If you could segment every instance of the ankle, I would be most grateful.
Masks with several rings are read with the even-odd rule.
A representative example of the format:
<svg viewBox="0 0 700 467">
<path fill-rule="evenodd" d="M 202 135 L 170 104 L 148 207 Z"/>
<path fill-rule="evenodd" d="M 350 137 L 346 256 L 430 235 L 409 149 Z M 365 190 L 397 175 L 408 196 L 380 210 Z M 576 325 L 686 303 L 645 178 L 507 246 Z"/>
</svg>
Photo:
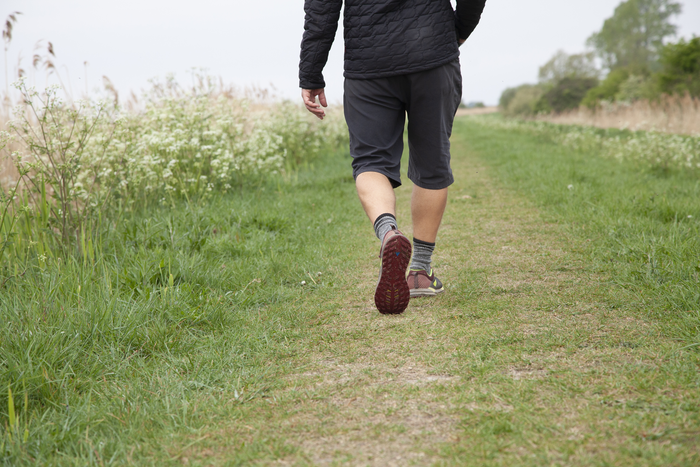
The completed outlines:
<svg viewBox="0 0 700 467">
<path fill-rule="evenodd" d="M 374 224 L 375 233 L 377 237 L 382 242 L 384 238 L 389 231 L 397 229 L 397 223 L 396 219 L 394 215 L 390 213 L 381 214 L 375 221 Z"/>
<path fill-rule="evenodd" d="M 427 242 L 414 238 L 413 241 L 413 256 L 410 269 L 415 270 L 424 270 L 430 275 L 432 256 L 436 244 L 434 243 Z"/>
</svg>

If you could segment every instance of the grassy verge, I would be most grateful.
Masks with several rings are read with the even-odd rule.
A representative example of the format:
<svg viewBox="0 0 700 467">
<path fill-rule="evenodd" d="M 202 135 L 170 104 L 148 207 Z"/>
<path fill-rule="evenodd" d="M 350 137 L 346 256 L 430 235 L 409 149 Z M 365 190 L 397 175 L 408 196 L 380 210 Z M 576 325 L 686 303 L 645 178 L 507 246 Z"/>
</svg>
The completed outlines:
<svg viewBox="0 0 700 467">
<path fill-rule="evenodd" d="M 114 221 L 101 233 L 96 261 L 49 256 L 4 282 L 0 296 L 0 371 L 2 436 L 0 455 L 5 463 L 73 464 L 86 462 L 123 464 L 140 458 L 144 446 L 154 446 L 169 433 L 180 430 L 189 432 L 212 420 L 197 418 L 197 411 L 224 396 L 237 404 L 266 396 L 270 379 L 294 350 L 293 342 L 310 311 L 297 304 L 303 296 L 318 288 L 333 287 L 336 272 L 329 268 L 340 248 L 335 240 L 357 209 L 349 211 L 337 204 L 352 186 L 346 172 L 347 159 L 338 154 L 324 158 L 322 168 L 304 171 L 292 182 L 275 181 L 214 198 L 203 205 L 181 203 L 172 208 L 156 208 Z"/>
<path fill-rule="evenodd" d="M 585 249 L 593 266 L 614 276 L 616 284 L 634 291 L 642 307 L 655 314 L 660 321 L 677 328 L 670 333 L 690 346 L 700 346 L 700 202 L 700 181 L 697 170 L 652 165 L 633 161 L 616 162 L 599 157 L 593 149 L 574 150 L 555 144 L 545 130 L 529 135 L 526 126 L 514 131 L 503 131 L 490 126 L 483 118 L 480 125 L 463 123 L 459 128 L 472 143 L 472 147 L 483 156 L 509 186 L 525 194 L 542 209 L 546 216 L 567 226 L 572 237 L 586 241 Z"/>
</svg>

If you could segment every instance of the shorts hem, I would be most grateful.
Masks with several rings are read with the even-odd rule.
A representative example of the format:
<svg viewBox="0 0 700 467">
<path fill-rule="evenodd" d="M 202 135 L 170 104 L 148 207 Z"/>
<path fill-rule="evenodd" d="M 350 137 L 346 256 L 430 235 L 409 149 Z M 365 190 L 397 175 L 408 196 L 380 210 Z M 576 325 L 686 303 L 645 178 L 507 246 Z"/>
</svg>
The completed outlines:
<svg viewBox="0 0 700 467">
<path fill-rule="evenodd" d="M 358 176 L 363 173 L 370 172 L 379 173 L 387 177 L 392 185 L 393 189 L 400 187 L 402 184 L 401 180 L 394 177 L 394 175 L 385 170 L 377 168 L 371 167 L 363 167 L 358 169 L 353 172 L 353 176 L 356 182 Z"/>
<path fill-rule="evenodd" d="M 431 190 L 439 190 L 450 187 L 454 183 L 454 178 L 452 177 L 444 182 L 439 184 L 429 184 L 423 183 L 414 179 L 413 177 L 409 175 L 408 178 L 412 181 L 414 185 L 424 189 Z"/>
</svg>

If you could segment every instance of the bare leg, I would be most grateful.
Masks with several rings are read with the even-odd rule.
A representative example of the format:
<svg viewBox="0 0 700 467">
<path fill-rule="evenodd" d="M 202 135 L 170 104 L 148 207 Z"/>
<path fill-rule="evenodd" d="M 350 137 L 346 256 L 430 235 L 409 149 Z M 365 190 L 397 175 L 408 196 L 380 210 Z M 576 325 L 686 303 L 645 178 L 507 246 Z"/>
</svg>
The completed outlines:
<svg viewBox="0 0 700 467">
<path fill-rule="evenodd" d="M 376 235 L 381 236 L 382 246 L 380 251 L 381 267 L 379 278 L 375 291 L 374 299 L 377 309 L 384 314 L 398 314 L 403 312 L 408 305 L 410 298 L 410 291 L 406 277 L 406 270 L 410 263 L 412 247 L 409 239 L 392 229 L 384 234 L 387 225 L 381 225 L 382 231 Z M 364 172 L 356 178 L 356 187 L 361 203 L 370 220 L 375 223 L 378 217 L 385 213 L 395 215 L 396 198 L 390 181 L 385 175 L 375 172 Z"/>
<path fill-rule="evenodd" d="M 429 243 L 435 243 L 437 234 L 447 202 L 448 189 L 432 190 L 424 189 L 414 185 L 412 196 L 411 207 L 413 226 L 413 237 Z"/>
<path fill-rule="evenodd" d="M 389 213 L 395 216 L 396 206 L 396 201 L 394 191 L 390 181 L 385 175 L 375 172 L 364 172 L 359 175 L 356 180 L 356 188 L 362 205 L 367 215 L 372 223 L 382 214 Z"/>
</svg>

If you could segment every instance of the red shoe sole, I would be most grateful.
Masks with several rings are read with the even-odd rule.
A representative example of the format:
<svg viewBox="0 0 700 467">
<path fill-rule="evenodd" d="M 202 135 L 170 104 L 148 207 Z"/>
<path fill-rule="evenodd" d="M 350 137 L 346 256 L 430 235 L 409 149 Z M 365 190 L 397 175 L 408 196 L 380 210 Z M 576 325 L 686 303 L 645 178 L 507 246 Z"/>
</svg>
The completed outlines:
<svg viewBox="0 0 700 467">
<path fill-rule="evenodd" d="M 381 260 L 381 271 L 375 294 L 375 304 L 379 312 L 383 314 L 400 314 L 407 308 L 410 298 L 410 291 L 406 279 L 406 271 L 410 261 L 412 249 L 410 241 L 404 235 L 396 235 L 387 241 L 382 251 Z"/>
</svg>

